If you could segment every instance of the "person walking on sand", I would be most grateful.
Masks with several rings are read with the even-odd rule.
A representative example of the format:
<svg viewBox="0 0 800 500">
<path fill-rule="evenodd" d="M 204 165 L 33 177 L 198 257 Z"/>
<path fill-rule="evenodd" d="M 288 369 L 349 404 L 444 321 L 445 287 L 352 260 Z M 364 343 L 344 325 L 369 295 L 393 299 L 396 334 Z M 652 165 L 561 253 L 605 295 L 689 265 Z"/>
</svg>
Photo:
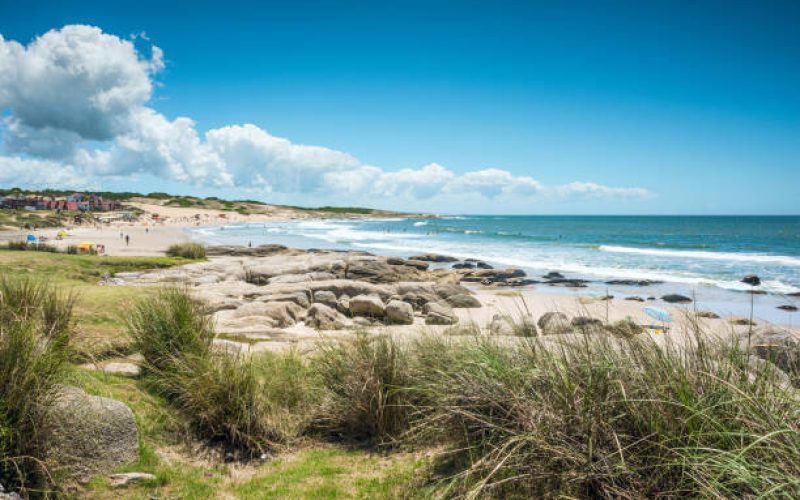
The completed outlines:
<svg viewBox="0 0 800 500">
<path fill-rule="evenodd" d="M 125 235 L 125 240 L 126 246 L 129 246 L 130 236 L 131 235 Z"/>
</svg>

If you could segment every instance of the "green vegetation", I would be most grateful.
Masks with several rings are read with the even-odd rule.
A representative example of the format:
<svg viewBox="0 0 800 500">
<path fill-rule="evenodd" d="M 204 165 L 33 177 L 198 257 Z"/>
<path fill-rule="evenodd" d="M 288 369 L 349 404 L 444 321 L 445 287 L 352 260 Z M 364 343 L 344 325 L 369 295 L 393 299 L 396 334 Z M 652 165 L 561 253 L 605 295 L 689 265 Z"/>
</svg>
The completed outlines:
<svg viewBox="0 0 800 500">
<path fill-rule="evenodd" d="M 47 407 L 53 402 L 68 365 L 74 298 L 48 285 L 28 279 L 13 279 L 3 275 L 0 279 L 0 484 L 32 493 L 49 490 L 53 486 L 43 448 L 47 436 L 43 419 Z"/>
<path fill-rule="evenodd" d="M 276 205 L 285 208 L 310 212 L 332 213 L 339 214 L 355 214 L 366 215 L 389 214 L 395 212 L 359 207 L 335 207 L 331 206 L 313 207 L 306 207 L 287 205 Z"/>
<path fill-rule="evenodd" d="M 113 275 L 119 272 L 148 270 L 169 267 L 191 261 L 182 258 L 164 257 L 106 257 L 3 250 L 0 246 L 0 276 L 18 276 L 32 279 L 47 276 L 52 285 L 73 292 L 76 297 L 75 311 L 78 327 L 72 342 L 77 360 L 98 360 L 112 355 L 130 353 L 132 349 L 130 340 L 125 333 L 122 319 L 125 315 L 130 303 L 137 298 L 147 295 L 147 289 L 139 287 L 106 287 L 97 285 L 105 273 Z"/>
<path fill-rule="evenodd" d="M 92 219 L 90 214 L 63 211 L 59 213 L 51 210 L 30 211 L 24 210 L 18 210 L 2 208 L 0 211 L 0 229 L 4 226 L 16 228 L 46 228 L 63 227 L 67 224 L 73 223 L 77 215 L 86 220 Z"/>
<path fill-rule="evenodd" d="M 179 257 L 196 260 L 206 258 L 206 251 L 204 246 L 198 243 L 183 243 L 171 245 L 167 250 L 166 254 L 171 257 Z"/>
<path fill-rule="evenodd" d="M 185 290 L 175 288 L 162 290 L 138 303 L 128 323 L 128 332 L 145 359 L 143 367 L 149 383 L 157 393 L 172 401 L 202 437 L 209 440 L 220 440 L 254 454 L 262 454 L 281 438 L 270 425 L 259 381 L 251 362 L 232 354 L 215 355 L 211 347 L 214 331 L 204 306 L 191 298 Z"/>
</svg>

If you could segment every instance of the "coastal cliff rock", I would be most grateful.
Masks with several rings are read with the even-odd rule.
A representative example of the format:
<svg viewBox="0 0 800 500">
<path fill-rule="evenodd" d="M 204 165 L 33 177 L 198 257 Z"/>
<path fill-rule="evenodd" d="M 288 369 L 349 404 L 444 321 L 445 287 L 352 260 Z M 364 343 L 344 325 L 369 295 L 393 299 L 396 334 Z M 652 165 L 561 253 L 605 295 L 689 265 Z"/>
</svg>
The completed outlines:
<svg viewBox="0 0 800 500">
<path fill-rule="evenodd" d="M 107 398 L 89 395 L 80 389 L 72 387 L 64 387 L 53 405 L 47 409 L 49 428 L 47 429 L 48 439 L 46 444 L 48 460 L 58 465 L 58 473 L 63 473 L 80 481 L 88 480 L 92 475 L 108 473 L 120 466 L 134 461 L 138 458 L 139 442 L 139 434 L 134 415 L 128 406 L 121 402 Z"/>
</svg>

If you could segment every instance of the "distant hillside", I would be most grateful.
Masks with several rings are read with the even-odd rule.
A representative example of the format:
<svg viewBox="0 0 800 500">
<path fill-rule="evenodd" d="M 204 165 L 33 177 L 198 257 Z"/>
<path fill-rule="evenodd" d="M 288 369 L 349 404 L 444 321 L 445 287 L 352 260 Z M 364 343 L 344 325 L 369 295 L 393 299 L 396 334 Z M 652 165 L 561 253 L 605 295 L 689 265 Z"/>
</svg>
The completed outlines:
<svg viewBox="0 0 800 500">
<path fill-rule="evenodd" d="M 418 215 L 360 207 L 337 207 L 331 206 L 311 207 L 271 204 L 254 200 L 227 200 L 216 197 L 202 197 L 177 195 L 161 192 L 149 193 L 98 191 L 48 190 L 30 190 L 18 188 L 0 189 L 0 197 L 30 198 L 39 197 L 62 199 L 75 193 L 98 196 L 108 200 L 115 200 L 138 213 L 142 213 L 141 208 L 156 206 L 224 211 L 234 212 L 243 215 L 268 215 L 285 217 L 326 218 L 340 216 L 374 216 L 378 217 Z M 74 214 L 49 210 L 38 210 L 34 212 L 22 210 L 0 209 L 0 226 L 13 227 L 26 227 L 32 225 L 42 227 L 63 225 Z"/>
</svg>

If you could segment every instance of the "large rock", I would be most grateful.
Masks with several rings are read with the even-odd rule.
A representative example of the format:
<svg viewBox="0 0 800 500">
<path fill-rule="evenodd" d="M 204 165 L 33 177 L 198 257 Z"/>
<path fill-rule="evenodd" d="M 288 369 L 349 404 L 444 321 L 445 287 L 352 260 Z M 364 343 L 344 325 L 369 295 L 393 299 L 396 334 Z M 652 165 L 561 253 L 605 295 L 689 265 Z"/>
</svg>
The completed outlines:
<svg viewBox="0 0 800 500">
<path fill-rule="evenodd" d="M 400 281 L 418 281 L 424 279 L 425 274 L 413 265 L 407 265 L 394 259 L 389 259 L 393 262 L 399 262 L 396 265 L 390 264 L 388 260 L 381 258 L 365 257 L 363 258 L 350 260 L 345 268 L 344 278 L 348 279 L 352 279 L 374 283 L 394 283 Z"/>
<path fill-rule="evenodd" d="M 615 279 L 611 280 L 605 281 L 606 284 L 613 285 L 633 286 L 637 286 L 641 287 L 648 286 L 663 284 L 664 281 L 643 279 L 644 280 L 626 279 Z"/>
<path fill-rule="evenodd" d="M 314 302 L 323 304 L 333 308 L 337 308 L 337 299 L 336 295 L 332 292 L 327 290 L 321 290 L 314 292 L 313 297 Z"/>
<path fill-rule="evenodd" d="M 392 323 L 403 324 L 412 324 L 414 320 L 414 313 L 411 304 L 400 300 L 390 300 L 385 309 L 387 319 Z"/>
<path fill-rule="evenodd" d="M 286 251 L 287 247 L 276 244 L 267 244 L 254 247 L 248 247 L 232 245 L 228 245 L 210 246 L 206 248 L 206 256 L 251 256 L 260 257 L 272 255 Z"/>
<path fill-rule="evenodd" d="M 481 307 L 480 301 L 472 295 L 460 293 L 449 296 L 445 300 L 450 306 L 454 308 L 476 308 Z"/>
<path fill-rule="evenodd" d="M 686 296 L 678 294 L 669 294 L 661 297 L 662 300 L 668 303 L 676 303 L 683 304 L 692 302 L 692 299 Z"/>
<path fill-rule="evenodd" d="M 78 388 L 64 387 L 60 392 L 54 404 L 46 409 L 47 433 L 46 453 L 48 460 L 56 465 L 57 473 L 64 473 L 80 481 L 88 480 L 93 475 L 108 473 L 120 466 L 134 461 L 138 458 L 139 442 L 139 434 L 134 414 L 124 403 L 112 399 L 89 395 Z"/>
<path fill-rule="evenodd" d="M 430 253 L 426 253 L 409 257 L 410 260 L 441 263 L 457 262 L 459 260 L 453 257 Z"/>
<path fill-rule="evenodd" d="M 319 303 L 314 303 L 308 308 L 307 313 L 306 324 L 316 329 L 323 330 L 338 330 L 346 327 L 348 323 L 347 319 L 340 313 L 334 309 L 326 305 Z"/>
<path fill-rule="evenodd" d="M 749 340 L 751 350 L 761 358 L 770 361 L 787 373 L 800 374 L 800 340 L 797 335 L 788 330 L 777 327 L 768 326 L 754 330 Z M 741 336 L 742 345 L 746 345 L 749 339 L 746 331 Z"/>
<path fill-rule="evenodd" d="M 506 269 L 479 269 L 462 271 L 464 274 L 463 281 L 468 282 L 477 282 L 488 283 L 504 281 L 513 278 L 523 278 L 527 275 L 522 269 L 512 268 Z"/>
<path fill-rule="evenodd" d="M 457 323 L 458 319 L 451 308 L 447 305 L 440 302 L 429 302 L 424 305 L 423 310 L 426 316 L 425 321 L 427 325 L 451 325 Z"/>
<path fill-rule="evenodd" d="M 537 323 L 541 331 L 542 335 L 551 335 L 568 333 L 571 329 L 569 325 L 569 319 L 564 313 L 558 312 L 547 312 L 540 317 Z"/>
<path fill-rule="evenodd" d="M 385 314 L 385 307 L 380 297 L 376 295 L 358 295 L 349 299 L 349 310 L 352 315 L 374 317 L 383 317 Z"/>
<path fill-rule="evenodd" d="M 304 318 L 306 313 L 304 308 L 293 302 L 254 302 L 245 304 L 233 312 L 234 318 L 259 317 L 270 326 L 281 328 L 291 326 Z"/>
</svg>

